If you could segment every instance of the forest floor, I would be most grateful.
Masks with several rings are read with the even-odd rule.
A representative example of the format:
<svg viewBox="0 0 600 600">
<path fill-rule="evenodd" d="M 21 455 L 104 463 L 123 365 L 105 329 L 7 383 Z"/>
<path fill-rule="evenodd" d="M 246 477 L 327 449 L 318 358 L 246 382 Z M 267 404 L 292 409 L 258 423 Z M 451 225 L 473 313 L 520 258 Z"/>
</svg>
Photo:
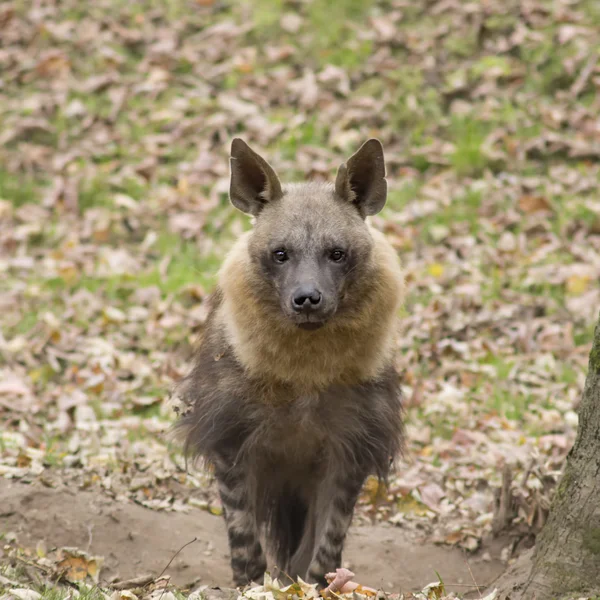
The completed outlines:
<svg viewBox="0 0 600 600">
<path fill-rule="evenodd" d="M 185 597 L 199 585 L 230 586 L 221 510 L 210 474 L 187 467 L 170 430 L 174 418 L 168 391 L 186 371 L 192 345 L 202 331 L 216 271 L 229 245 L 250 223 L 227 203 L 230 138 L 239 134 L 271 161 L 283 179 L 334 177 L 336 167 L 370 136 L 384 142 L 389 180 L 388 207 L 373 220 L 395 246 L 407 272 L 408 296 L 402 312 L 397 358 L 406 405 L 407 451 L 387 489 L 369 479 L 359 501 L 347 556 L 359 582 L 410 598 L 480 592 L 518 553 L 532 544 L 546 517 L 552 492 L 577 428 L 577 414 L 600 298 L 600 121 L 600 4 L 595 0 L 518 1 L 406 0 L 256 0 L 248 3 L 219 0 L 96 0 L 13 0 L 0 3 L 0 405 L 0 597 L 62 600 L 68 597 Z M 114 591 L 117 579 L 160 574 L 178 550 L 196 537 L 165 570 L 173 583 L 153 580 L 130 591 Z M 446 592 L 417 591 L 441 578 Z"/>
</svg>

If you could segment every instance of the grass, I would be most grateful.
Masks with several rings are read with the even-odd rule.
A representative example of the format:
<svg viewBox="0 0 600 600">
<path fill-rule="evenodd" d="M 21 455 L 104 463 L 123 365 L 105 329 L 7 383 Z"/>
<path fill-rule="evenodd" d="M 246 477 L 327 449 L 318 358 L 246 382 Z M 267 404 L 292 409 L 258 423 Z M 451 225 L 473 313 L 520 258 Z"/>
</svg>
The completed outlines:
<svg viewBox="0 0 600 600">
<path fill-rule="evenodd" d="M 458 174 L 464 175 L 477 176 L 482 175 L 486 167 L 490 166 L 491 162 L 486 156 L 483 150 L 483 144 L 490 130 L 490 125 L 482 121 L 464 117 L 460 118 L 454 117 L 451 122 L 449 133 L 455 148 L 450 157 L 451 164 Z"/>
<path fill-rule="evenodd" d="M 134 289 L 141 287 L 156 286 L 165 294 L 178 293 L 188 285 L 199 284 L 209 289 L 214 286 L 216 279 L 216 273 L 221 261 L 221 256 L 213 255 L 203 257 L 198 255 L 198 249 L 189 243 L 182 246 L 180 252 L 175 255 L 172 262 L 168 267 L 164 278 L 157 267 L 131 280 L 129 288 Z"/>
<path fill-rule="evenodd" d="M 588 345 L 593 338 L 595 325 L 593 324 L 589 324 L 577 329 L 574 333 L 573 338 L 575 346 L 581 346 Z"/>
<path fill-rule="evenodd" d="M 529 394 L 516 394 L 508 390 L 504 390 L 495 386 L 487 406 L 498 414 L 508 419 L 515 421 L 522 421 L 528 410 L 531 404 L 534 400 Z"/>
<path fill-rule="evenodd" d="M 18 207 L 31 202 L 39 202 L 42 197 L 43 191 L 47 183 L 46 179 L 40 175 L 36 176 L 20 173 L 14 173 L 0 167 L 0 200 L 5 200 Z"/>
<path fill-rule="evenodd" d="M 307 35 L 310 41 L 305 47 L 305 58 L 317 65 L 331 64 L 352 70 L 361 67 L 374 49 L 371 42 L 367 40 L 361 41 L 356 39 L 355 32 L 356 26 L 367 19 L 375 4 L 374 0 L 343 0 L 333 3 L 323 0 L 314 0 L 299 9 L 301 19 L 299 33 L 284 34 L 284 39 L 289 38 L 291 42 L 298 35 Z M 280 22 L 287 15 L 297 15 L 299 11 L 293 9 L 285 0 L 259 0 L 246 5 L 250 8 L 255 28 L 253 35 L 258 44 L 262 39 L 276 35 L 281 35 Z"/>
<path fill-rule="evenodd" d="M 39 585 L 36 590 L 41 596 L 41 600 L 65 600 L 68 598 L 72 598 L 72 591 L 61 587 L 44 585 Z M 93 586 L 82 584 L 74 585 L 79 600 L 104 600 L 105 597 L 101 590 Z"/>
<path fill-rule="evenodd" d="M 324 144 L 328 133 L 327 129 L 321 124 L 320 125 L 315 117 L 303 124 L 301 128 L 294 129 L 283 135 L 279 145 L 282 156 L 286 159 L 290 160 L 294 158 L 301 147 L 307 145 L 319 146 Z M 299 171 L 298 176 L 302 175 Z"/>
<path fill-rule="evenodd" d="M 43 446 L 45 450 L 44 458 L 43 462 L 45 466 L 52 467 L 57 467 L 62 465 L 62 461 L 66 453 L 63 447 L 61 437 L 57 435 L 46 435 L 44 441 Z"/>
<path fill-rule="evenodd" d="M 439 235 L 446 235 L 461 225 L 466 225 L 469 233 L 476 235 L 480 232 L 480 219 L 479 212 L 482 200 L 482 192 L 472 188 L 452 198 L 432 212 L 423 216 L 415 216 L 414 223 L 425 236 L 427 242 L 434 244 L 439 243 Z M 393 212 L 404 208 L 418 197 L 418 192 L 422 184 L 416 180 L 404 184 L 401 188 L 392 190 L 389 195 L 388 207 L 383 214 L 393 219 Z"/>
<path fill-rule="evenodd" d="M 395 212 L 404 209 L 409 203 L 414 201 L 417 197 L 422 183 L 417 180 L 412 180 L 402 184 L 399 188 L 397 187 L 389 190 L 387 203 L 383 215 L 391 218 Z"/>
<path fill-rule="evenodd" d="M 510 360 L 502 356 L 488 354 L 480 363 L 486 365 L 490 366 L 494 369 L 496 374 L 495 378 L 501 381 L 507 379 L 515 364 L 514 360 Z"/>
<path fill-rule="evenodd" d="M 180 293 L 186 286 L 197 284 L 210 287 L 215 283 L 216 273 L 222 259 L 221 253 L 201 251 L 195 242 L 186 240 L 168 232 L 164 232 L 159 235 L 153 248 L 147 268 L 141 272 L 110 276 L 92 276 L 81 274 L 70 277 L 53 277 L 38 280 L 35 285 L 56 294 L 64 292 L 73 293 L 81 288 L 93 292 L 100 292 L 110 300 L 117 301 L 126 301 L 132 292 L 141 287 L 157 286 L 164 295 Z M 19 331 L 29 329 L 37 320 L 36 316 L 30 313 L 23 316 L 17 327 Z M 166 256 L 171 256 L 168 266 L 162 273 L 159 263 Z M 49 308 L 45 306 L 38 310 Z"/>
</svg>

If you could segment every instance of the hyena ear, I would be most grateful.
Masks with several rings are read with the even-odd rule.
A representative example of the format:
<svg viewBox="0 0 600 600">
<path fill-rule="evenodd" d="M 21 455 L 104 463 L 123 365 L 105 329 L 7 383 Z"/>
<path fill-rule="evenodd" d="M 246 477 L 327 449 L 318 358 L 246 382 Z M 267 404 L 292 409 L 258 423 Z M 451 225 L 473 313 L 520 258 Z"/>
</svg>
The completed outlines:
<svg viewBox="0 0 600 600">
<path fill-rule="evenodd" d="M 385 205 L 387 193 L 387 183 L 385 177 L 385 164 L 382 143 L 376 139 L 370 139 L 362 145 L 360 149 L 345 163 L 339 167 L 335 184 L 335 191 L 339 197 L 355 204 L 363 218 L 369 215 L 377 214 Z"/>
<path fill-rule="evenodd" d="M 232 140 L 230 164 L 231 169 L 230 192 L 230 198 L 233 205 L 240 210 L 254 216 L 258 215 L 267 203 L 277 200 L 282 197 L 282 190 L 280 182 L 273 168 L 259 155 L 255 152 L 239 137 Z"/>
</svg>

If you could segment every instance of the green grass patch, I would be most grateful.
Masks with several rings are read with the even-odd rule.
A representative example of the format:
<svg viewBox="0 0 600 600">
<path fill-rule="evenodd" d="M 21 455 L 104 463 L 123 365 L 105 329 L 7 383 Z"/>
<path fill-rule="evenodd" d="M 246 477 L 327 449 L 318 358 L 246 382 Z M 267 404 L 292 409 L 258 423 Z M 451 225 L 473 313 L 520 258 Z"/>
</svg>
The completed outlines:
<svg viewBox="0 0 600 600">
<path fill-rule="evenodd" d="M 45 586 L 38 586 L 37 590 L 41 595 L 42 600 L 63 600 L 72 597 L 72 591 L 65 587 L 57 586 L 52 586 L 52 587 L 44 585 Z M 79 583 L 75 585 L 78 600 L 104 600 L 105 596 L 97 587 Z"/>
<path fill-rule="evenodd" d="M 586 204 L 587 198 L 568 198 L 556 196 L 552 198 L 552 204 L 558 208 L 552 219 L 553 228 L 553 232 L 559 236 L 563 237 L 567 234 L 567 230 L 573 225 L 580 224 L 588 228 L 596 228 L 600 223 L 600 214 L 590 208 Z"/>
<path fill-rule="evenodd" d="M 582 327 L 577 327 L 575 331 L 573 336 L 574 342 L 576 346 L 580 346 L 584 345 L 591 344 L 594 338 L 595 324 L 589 324 Z"/>
<path fill-rule="evenodd" d="M 517 392 L 513 390 L 504 389 L 500 386 L 494 385 L 487 403 L 487 408 L 508 419 L 518 421 L 522 421 L 529 408 L 530 404 L 535 403 L 535 399 L 530 395 Z"/>
<path fill-rule="evenodd" d="M 13 335 L 20 335 L 28 333 L 38 322 L 39 318 L 37 312 L 32 311 L 22 314 L 21 318 L 18 322 L 10 332 Z"/>
<path fill-rule="evenodd" d="M 450 138 L 455 147 L 454 152 L 449 156 L 452 167 L 456 170 L 459 175 L 477 176 L 482 174 L 485 169 L 490 166 L 491 162 L 482 150 L 482 145 L 491 129 L 490 124 L 482 121 L 466 117 L 454 117 L 451 121 L 449 132 Z"/>
<path fill-rule="evenodd" d="M 402 211 L 409 203 L 414 202 L 417 198 L 423 183 L 418 180 L 411 180 L 402 184 L 402 186 L 389 190 L 387 200 L 386 207 L 382 215 L 383 217 L 390 216 L 393 211 Z"/>
<path fill-rule="evenodd" d="M 302 6 L 299 13 L 303 19 L 298 33 L 288 34 L 281 31 L 280 22 L 285 13 L 294 13 L 299 9 L 281 0 L 258 0 L 248 4 L 252 12 L 252 17 L 255 27 L 251 37 L 258 43 L 267 38 L 276 36 L 296 43 L 299 35 L 309 36 L 310 42 L 303 45 L 304 56 L 319 65 L 332 64 L 348 69 L 354 69 L 362 65 L 372 51 L 372 44 L 370 40 L 360 40 L 356 34 L 356 25 L 364 23 L 375 4 L 375 0 L 340 0 L 333 3 L 326 0 L 315 0 Z"/>
<path fill-rule="evenodd" d="M 446 206 L 441 206 L 432 213 L 417 219 L 415 221 L 426 235 L 429 243 L 437 244 L 436 234 L 433 230 L 437 227 L 443 227 L 451 231 L 453 227 L 461 223 L 467 223 L 471 234 L 476 235 L 479 231 L 479 211 L 481 206 L 482 196 L 481 192 L 471 188 L 466 190 L 463 194 L 452 199 L 450 203 Z M 407 197 L 411 190 L 410 189 L 400 195 L 398 202 L 400 202 Z"/>
<path fill-rule="evenodd" d="M 284 12 L 285 4 L 285 0 L 260 0 L 256 1 L 246 0 L 245 5 L 252 10 L 252 17 L 254 24 L 256 30 L 264 35 L 270 32 L 279 22 Z"/>
<path fill-rule="evenodd" d="M 42 188 L 46 185 L 47 181 L 42 175 L 33 176 L 22 173 L 16 174 L 0 168 L 0 200 L 7 200 L 16 207 L 29 203 L 38 203 L 42 197 Z"/>
<path fill-rule="evenodd" d="M 488 266 L 487 270 L 488 276 L 482 283 L 482 298 L 483 302 L 490 302 L 501 298 L 503 289 L 510 284 L 505 275 L 504 271 L 497 266 L 493 264 Z"/>
<path fill-rule="evenodd" d="M 107 207 L 112 206 L 112 196 L 111 187 L 105 179 L 101 177 L 97 177 L 88 181 L 84 182 L 79 192 L 79 208 L 84 211 L 90 208 L 99 207 Z"/>
<path fill-rule="evenodd" d="M 564 363 L 560 365 L 559 370 L 558 380 L 570 385 L 576 384 L 579 378 L 580 371 L 576 369 L 570 364 Z"/>
<path fill-rule="evenodd" d="M 144 419 L 151 418 L 157 418 L 162 419 L 160 401 L 155 403 L 147 406 L 143 406 L 133 405 L 131 412 L 135 415 L 140 417 Z M 164 395 L 164 390 L 161 390 L 159 394 Z M 147 393 L 144 395 L 148 395 Z"/>
<path fill-rule="evenodd" d="M 328 135 L 328 131 L 323 125 L 319 123 L 316 117 L 312 117 L 302 127 L 291 131 L 287 135 L 283 135 L 278 145 L 284 159 L 293 160 L 300 148 L 307 145 L 320 146 L 325 144 Z M 287 114 L 283 119 L 290 118 Z"/>
<path fill-rule="evenodd" d="M 504 357 L 490 354 L 480 361 L 482 365 L 483 364 L 492 366 L 496 371 L 496 376 L 498 380 L 506 380 L 514 366 L 514 361 L 508 360 Z"/>
<path fill-rule="evenodd" d="M 477 33 L 475 28 L 471 28 L 473 30 L 467 33 L 463 32 L 456 35 L 452 35 L 446 38 L 443 43 L 446 50 L 451 54 L 459 58 L 466 58 L 475 54 L 478 48 Z"/>
<path fill-rule="evenodd" d="M 533 283 L 529 285 L 522 284 L 517 284 L 516 289 L 530 294 L 534 296 L 540 296 L 554 301 L 555 306 L 552 308 L 552 303 L 548 304 L 550 314 L 553 309 L 564 308 L 566 295 L 564 286 L 559 284 L 543 283 Z"/>
<path fill-rule="evenodd" d="M 51 436 L 53 437 L 45 436 L 45 450 L 43 462 L 45 466 L 52 467 L 57 467 L 61 466 L 64 457 L 66 453 L 63 447 L 65 441 L 58 436 Z"/>
</svg>

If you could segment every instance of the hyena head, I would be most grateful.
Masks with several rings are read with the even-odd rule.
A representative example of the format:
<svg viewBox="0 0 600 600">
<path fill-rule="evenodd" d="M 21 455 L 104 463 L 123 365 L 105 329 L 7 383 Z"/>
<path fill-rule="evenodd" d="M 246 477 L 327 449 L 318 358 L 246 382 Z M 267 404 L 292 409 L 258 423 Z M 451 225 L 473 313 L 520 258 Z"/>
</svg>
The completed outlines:
<svg viewBox="0 0 600 600">
<path fill-rule="evenodd" d="M 356 307 L 361 300 L 353 290 L 363 291 L 372 262 L 373 239 L 364 218 L 379 212 L 385 204 L 387 188 L 382 145 L 377 139 L 370 139 L 344 164 L 339 167 L 335 185 L 317 182 L 307 182 L 282 186 L 273 168 L 241 139 L 233 139 L 231 151 L 231 174 L 230 197 L 234 206 L 256 218 L 248 247 L 265 302 L 275 306 L 281 317 L 292 326 L 307 330 L 315 330 Z"/>
</svg>

